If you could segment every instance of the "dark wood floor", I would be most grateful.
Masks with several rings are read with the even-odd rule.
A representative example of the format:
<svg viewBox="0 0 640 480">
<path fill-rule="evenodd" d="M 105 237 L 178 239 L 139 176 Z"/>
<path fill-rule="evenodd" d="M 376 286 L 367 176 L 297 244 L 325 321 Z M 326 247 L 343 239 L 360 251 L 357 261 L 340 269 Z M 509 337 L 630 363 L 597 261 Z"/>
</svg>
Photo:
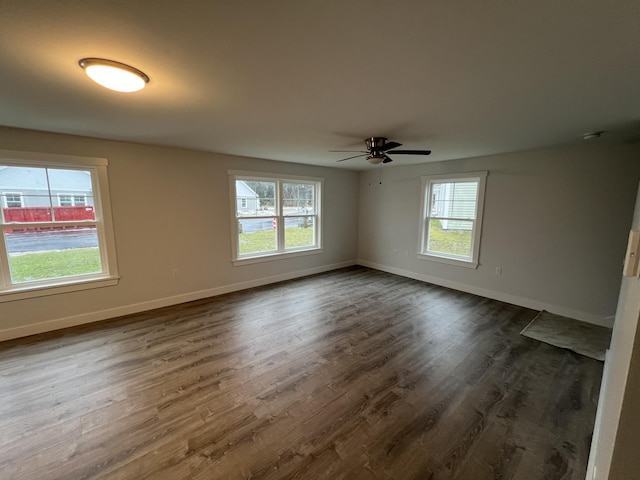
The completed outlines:
<svg viewBox="0 0 640 480">
<path fill-rule="evenodd" d="M 584 479 L 602 369 L 602 363 L 518 335 L 535 315 L 534 311 L 364 268 L 356 267 L 91 325 L 0 344 L 0 479 L 12 479 L 305 479 Z"/>
</svg>

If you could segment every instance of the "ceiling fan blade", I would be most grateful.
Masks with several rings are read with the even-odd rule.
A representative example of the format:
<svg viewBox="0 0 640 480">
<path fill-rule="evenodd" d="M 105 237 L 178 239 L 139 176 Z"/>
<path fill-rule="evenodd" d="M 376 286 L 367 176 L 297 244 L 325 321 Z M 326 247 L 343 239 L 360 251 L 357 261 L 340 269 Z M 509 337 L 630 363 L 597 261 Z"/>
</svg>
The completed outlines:
<svg viewBox="0 0 640 480">
<path fill-rule="evenodd" d="M 393 154 L 398 154 L 419 155 L 427 155 L 431 154 L 431 150 L 393 150 L 395 151 L 390 151 L 386 153 Z"/>
<path fill-rule="evenodd" d="M 391 142 L 387 142 L 382 148 L 379 149 L 382 151 L 387 151 L 394 148 L 400 147 L 402 144 L 393 141 L 389 141 Z"/>
<path fill-rule="evenodd" d="M 353 159 L 354 158 L 361 157 L 369 155 L 369 153 L 367 152 L 361 154 L 349 157 L 338 160 L 337 161 L 337 162 L 341 162 L 347 160 Z"/>
<path fill-rule="evenodd" d="M 384 153 L 383 158 L 384 158 L 382 162 L 383 163 L 389 163 L 393 161 L 390 157 L 385 154 Z"/>
</svg>

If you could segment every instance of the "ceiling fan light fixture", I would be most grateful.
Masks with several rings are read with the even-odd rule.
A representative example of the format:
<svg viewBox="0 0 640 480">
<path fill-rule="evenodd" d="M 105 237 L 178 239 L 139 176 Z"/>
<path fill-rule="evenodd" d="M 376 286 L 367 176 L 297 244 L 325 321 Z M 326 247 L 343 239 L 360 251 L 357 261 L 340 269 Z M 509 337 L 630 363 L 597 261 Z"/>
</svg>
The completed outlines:
<svg viewBox="0 0 640 480">
<path fill-rule="evenodd" d="M 375 165 L 379 164 L 383 161 L 383 157 L 381 156 L 370 156 L 366 158 L 368 162 Z"/>
<path fill-rule="evenodd" d="M 149 81 L 149 77 L 143 72 L 135 68 L 125 64 L 111 60 L 96 58 L 83 58 L 78 62 L 80 66 L 91 79 L 103 87 L 120 92 L 134 92 L 143 89 Z"/>
</svg>

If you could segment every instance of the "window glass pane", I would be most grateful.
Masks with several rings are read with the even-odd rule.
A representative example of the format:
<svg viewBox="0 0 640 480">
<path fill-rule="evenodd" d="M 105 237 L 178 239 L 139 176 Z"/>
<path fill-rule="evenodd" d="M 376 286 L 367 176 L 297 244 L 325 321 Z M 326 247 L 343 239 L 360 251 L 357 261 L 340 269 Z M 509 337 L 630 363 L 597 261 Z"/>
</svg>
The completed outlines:
<svg viewBox="0 0 640 480">
<path fill-rule="evenodd" d="M 432 200 L 430 212 L 430 216 L 438 218 L 452 218 L 475 219 L 477 193 L 478 191 L 478 184 L 476 181 L 466 182 L 432 183 Z"/>
<path fill-rule="evenodd" d="M 306 216 L 302 217 L 285 218 L 285 249 L 289 249 L 305 247 L 310 247 L 315 245 L 315 218 L 312 216 Z"/>
<path fill-rule="evenodd" d="M 276 218 L 265 218 L 263 219 L 238 219 L 238 254 L 241 255 L 265 252 L 277 250 Z"/>
<path fill-rule="evenodd" d="M 435 253 L 447 255 L 461 256 L 467 258 L 471 258 L 472 250 L 473 222 L 467 221 L 430 219 L 428 227 L 427 251 L 430 253 Z"/>
<path fill-rule="evenodd" d="M 95 217 L 94 206 L 64 206 L 62 207 L 53 207 L 55 221 L 62 222 L 89 221 L 94 221 Z"/>
<path fill-rule="evenodd" d="M 18 283 L 102 272 L 97 233 L 95 226 L 88 227 L 67 229 L 5 228 L 4 234 L 7 247 L 11 278 L 13 282 Z"/>
<path fill-rule="evenodd" d="M 294 215 L 315 214 L 315 184 L 309 183 L 287 182 L 283 182 L 283 215 Z"/>
<path fill-rule="evenodd" d="M 2 220 L 6 223 L 19 221 L 42 221 L 36 219 L 41 213 L 29 220 L 22 220 L 22 218 L 29 218 L 31 214 L 27 211 L 20 211 L 20 209 L 32 206 L 37 207 L 50 207 L 47 176 L 45 168 L 8 166 L 0 165 L 1 178 L 0 187 L 1 204 L 3 211 Z M 46 217 L 43 221 L 50 221 L 50 217 Z M 50 215 L 50 209 L 46 208 L 47 213 Z"/>
<path fill-rule="evenodd" d="M 2 185 L 13 185 L 13 188 L 9 189 L 10 192 L 19 192 L 26 194 L 36 192 L 48 192 L 48 179 L 45 167 L 27 167 L 7 166 L 0 164 L 0 169 L 2 169 Z M 6 193 L 4 191 L 0 193 Z"/>
<path fill-rule="evenodd" d="M 275 200 L 276 196 L 276 182 L 260 181 L 236 180 L 236 211 L 238 217 L 255 216 L 272 216 L 277 214 L 276 204 Z"/>
<path fill-rule="evenodd" d="M 92 190 L 91 171 L 82 170 L 49 168 L 48 171 L 50 188 L 52 196 L 61 195 L 65 195 L 70 198 L 76 195 L 81 195 L 92 196 Z"/>
<path fill-rule="evenodd" d="M 39 222 L 52 222 L 52 215 L 50 203 L 50 197 L 44 194 L 42 195 L 22 195 L 23 207 L 11 207 L 3 209 L 3 218 L 5 223 L 28 222 L 28 223 Z"/>
</svg>

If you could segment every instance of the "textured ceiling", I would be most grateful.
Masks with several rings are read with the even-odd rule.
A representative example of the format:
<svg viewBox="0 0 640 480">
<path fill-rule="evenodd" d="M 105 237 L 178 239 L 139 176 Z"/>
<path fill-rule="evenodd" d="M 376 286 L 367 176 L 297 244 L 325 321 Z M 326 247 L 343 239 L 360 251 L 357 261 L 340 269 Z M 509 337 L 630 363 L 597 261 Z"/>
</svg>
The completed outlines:
<svg viewBox="0 0 640 480">
<path fill-rule="evenodd" d="M 403 149 L 432 148 L 432 157 L 397 156 L 393 165 L 459 158 L 580 142 L 584 132 L 604 130 L 619 141 L 636 141 L 640 113 L 640 3 L 636 0 L 468 1 L 284 0 L 264 1 L 0 0 L 0 125 L 180 147 L 270 159 L 347 168 L 373 168 L 362 158 L 336 164 L 341 155 L 329 149 L 362 149 L 365 136 L 384 136 L 404 144 Z M 107 91 L 89 81 L 76 62 L 83 57 L 104 57 L 134 65 L 152 78 L 146 90 L 131 95 Z"/>
</svg>

